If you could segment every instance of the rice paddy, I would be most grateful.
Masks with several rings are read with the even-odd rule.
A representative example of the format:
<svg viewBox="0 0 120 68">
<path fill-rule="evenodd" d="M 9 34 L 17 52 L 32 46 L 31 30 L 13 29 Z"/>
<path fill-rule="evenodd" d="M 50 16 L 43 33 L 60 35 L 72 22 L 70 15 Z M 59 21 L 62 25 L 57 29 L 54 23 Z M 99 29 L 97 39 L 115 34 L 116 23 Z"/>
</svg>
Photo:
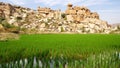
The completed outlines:
<svg viewBox="0 0 120 68">
<path fill-rule="evenodd" d="M 118 34 L 35 34 L 31 35 L 21 35 L 20 39 L 18 40 L 11 40 L 5 41 L 0 42 L 0 68 L 119 68 L 120 66 L 120 35 Z"/>
</svg>

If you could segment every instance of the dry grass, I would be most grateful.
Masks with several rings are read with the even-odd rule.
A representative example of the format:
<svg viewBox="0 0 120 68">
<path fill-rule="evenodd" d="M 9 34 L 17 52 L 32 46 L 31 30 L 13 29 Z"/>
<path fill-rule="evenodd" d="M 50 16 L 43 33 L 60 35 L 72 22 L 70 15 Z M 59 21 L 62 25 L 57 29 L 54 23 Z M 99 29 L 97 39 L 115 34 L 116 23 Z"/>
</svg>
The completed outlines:
<svg viewBox="0 0 120 68">
<path fill-rule="evenodd" d="M 18 40 L 19 39 L 19 35 L 12 33 L 0 33 L 0 41 L 4 41 L 11 40 Z"/>
</svg>

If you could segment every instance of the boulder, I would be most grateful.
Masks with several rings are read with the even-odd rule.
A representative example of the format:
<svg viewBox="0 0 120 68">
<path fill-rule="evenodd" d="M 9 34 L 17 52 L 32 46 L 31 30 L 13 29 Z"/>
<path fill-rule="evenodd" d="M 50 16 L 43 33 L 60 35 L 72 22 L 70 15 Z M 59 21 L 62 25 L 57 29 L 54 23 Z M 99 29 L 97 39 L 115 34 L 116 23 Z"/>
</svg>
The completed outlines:
<svg viewBox="0 0 120 68">
<path fill-rule="evenodd" d="M 4 31 L 4 26 L 3 28 L 2 24 L 0 24 L 0 31 Z"/>
<path fill-rule="evenodd" d="M 14 19 L 11 19 L 7 22 L 10 24 L 12 24 L 16 22 L 17 21 L 13 18 Z"/>
<path fill-rule="evenodd" d="M 74 17 L 73 19 L 72 15 L 67 15 L 67 21 L 74 21 Z"/>
<path fill-rule="evenodd" d="M 16 22 L 12 24 L 14 25 L 13 26 L 19 27 L 17 26 L 19 26 L 17 22 Z"/>
<path fill-rule="evenodd" d="M 43 23 L 39 26 L 42 28 L 46 27 L 45 26 L 45 23 Z"/>
<path fill-rule="evenodd" d="M 77 28 L 83 28 L 84 26 L 84 24 L 77 24 Z"/>
</svg>

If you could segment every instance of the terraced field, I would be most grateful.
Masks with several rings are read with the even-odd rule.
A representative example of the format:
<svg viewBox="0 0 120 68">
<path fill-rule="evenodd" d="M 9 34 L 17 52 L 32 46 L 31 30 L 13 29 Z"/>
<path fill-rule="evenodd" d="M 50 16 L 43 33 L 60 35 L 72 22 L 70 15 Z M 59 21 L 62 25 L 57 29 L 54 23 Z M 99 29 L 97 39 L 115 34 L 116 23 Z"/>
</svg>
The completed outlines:
<svg viewBox="0 0 120 68">
<path fill-rule="evenodd" d="M 18 40 L 11 40 L 5 41 L 0 42 L 0 68 L 28 68 L 32 67 L 37 68 L 119 68 L 120 66 L 120 35 L 116 34 L 34 34 L 32 35 L 21 35 L 20 39 Z"/>
</svg>

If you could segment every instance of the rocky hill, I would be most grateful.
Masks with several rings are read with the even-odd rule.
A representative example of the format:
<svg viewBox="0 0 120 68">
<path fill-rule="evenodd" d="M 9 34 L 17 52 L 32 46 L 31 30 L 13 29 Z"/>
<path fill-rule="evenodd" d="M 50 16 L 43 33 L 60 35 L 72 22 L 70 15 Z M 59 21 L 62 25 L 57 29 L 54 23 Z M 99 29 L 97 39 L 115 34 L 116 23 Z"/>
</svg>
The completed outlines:
<svg viewBox="0 0 120 68">
<path fill-rule="evenodd" d="M 0 32 L 5 32 L 22 33 L 111 33 L 113 30 L 109 24 L 107 22 L 100 19 L 98 13 L 96 12 L 91 12 L 87 7 L 73 6 L 72 4 L 68 4 L 66 8 L 68 8 L 63 12 L 60 10 L 53 10 L 50 8 L 46 8 L 40 7 L 39 6 L 37 10 L 33 10 L 29 8 L 25 8 L 20 6 L 17 6 L 6 3 L 0 2 Z"/>
</svg>

